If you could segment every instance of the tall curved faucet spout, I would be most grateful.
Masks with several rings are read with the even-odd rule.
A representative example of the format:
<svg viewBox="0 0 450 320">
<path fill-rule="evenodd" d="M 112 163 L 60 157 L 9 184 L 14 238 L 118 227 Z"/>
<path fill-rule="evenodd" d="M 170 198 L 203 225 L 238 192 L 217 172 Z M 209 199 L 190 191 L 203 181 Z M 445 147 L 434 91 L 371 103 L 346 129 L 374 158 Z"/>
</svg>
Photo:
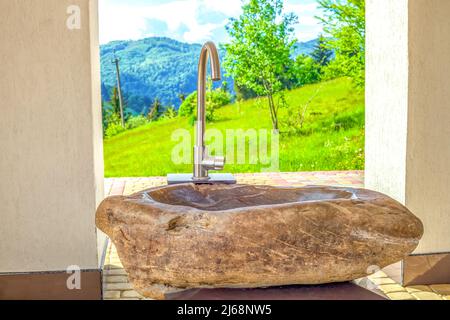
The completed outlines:
<svg viewBox="0 0 450 320">
<path fill-rule="evenodd" d="M 197 102 L 197 127 L 196 144 L 194 148 L 194 170 L 193 181 L 209 181 L 208 170 L 222 170 L 225 163 L 225 157 L 210 157 L 206 148 L 204 142 L 206 115 L 206 87 L 207 61 L 209 55 L 211 68 L 211 77 L 213 81 L 217 81 L 221 79 L 221 75 L 219 55 L 216 47 L 214 43 L 209 41 L 205 43 L 201 50 L 198 68 L 198 79 Z"/>
<path fill-rule="evenodd" d="M 206 68 L 208 56 L 210 57 L 211 73 L 211 77 L 213 81 L 217 81 L 221 80 L 221 72 L 219 56 L 218 51 L 214 43 L 209 41 L 203 45 L 200 56 L 199 61 L 199 70 L 198 68 L 199 85 L 202 79 L 206 80 Z M 201 83 L 204 84 L 204 81 Z"/>
</svg>

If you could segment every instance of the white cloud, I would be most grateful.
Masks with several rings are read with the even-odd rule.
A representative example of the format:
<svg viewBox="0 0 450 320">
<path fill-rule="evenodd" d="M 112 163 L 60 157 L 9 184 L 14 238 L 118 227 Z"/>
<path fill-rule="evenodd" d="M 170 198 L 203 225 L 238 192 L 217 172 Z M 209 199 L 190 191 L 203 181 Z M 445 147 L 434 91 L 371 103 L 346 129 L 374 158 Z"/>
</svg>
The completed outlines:
<svg viewBox="0 0 450 320">
<path fill-rule="evenodd" d="M 120 6 L 109 6 L 107 0 L 100 0 L 99 4 L 100 16 L 100 43 L 106 43 L 113 40 L 125 39 L 128 40 L 141 38 L 145 29 L 145 19 L 141 16 L 136 16 L 134 7 Z"/>
<path fill-rule="evenodd" d="M 237 17 L 241 12 L 242 0 L 170 0 L 156 3 L 127 0 L 110 2 L 106 0 L 100 0 L 100 43 L 106 43 L 113 40 L 133 40 L 156 35 L 154 30 L 149 29 L 148 20 L 159 20 L 165 23 L 168 29 L 166 34 L 172 38 L 189 43 L 199 43 L 212 38 L 214 30 L 225 26 L 228 17 Z M 314 3 L 302 4 L 286 1 L 285 11 L 298 14 L 301 26 L 296 27 L 296 34 L 302 40 L 308 40 L 313 38 L 322 30 L 314 17 L 317 5 Z M 206 21 L 201 24 L 198 14 L 202 13 L 201 21 Z M 220 42 L 226 39 L 212 39 Z M 185 29 L 184 33 L 179 32 L 181 28 Z M 217 18 L 219 12 L 222 18 Z"/>
<path fill-rule="evenodd" d="M 209 38 L 212 34 L 212 30 L 224 25 L 224 21 L 211 22 L 200 24 L 197 18 L 197 14 L 200 8 L 204 11 L 215 11 L 220 12 L 228 17 L 238 15 L 240 11 L 240 0 L 184 0 L 170 1 L 160 4 L 130 5 L 125 2 L 120 5 L 110 5 L 107 0 L 100 0 L 100 42 L 105 43 L 113 40 L 124 39 L 138 39 L 151 35 L 152 31 L 147 29 L 147 19 L 154 19 L 160 20 L 166 23 L 170 32 L 176 32 L 180 27 L 185 26 L 188 30 L 180 37 L 175 34 L 174 37 L 178 37 L 178 40 L 189 42 L 200 42 Z"/>
</svg>

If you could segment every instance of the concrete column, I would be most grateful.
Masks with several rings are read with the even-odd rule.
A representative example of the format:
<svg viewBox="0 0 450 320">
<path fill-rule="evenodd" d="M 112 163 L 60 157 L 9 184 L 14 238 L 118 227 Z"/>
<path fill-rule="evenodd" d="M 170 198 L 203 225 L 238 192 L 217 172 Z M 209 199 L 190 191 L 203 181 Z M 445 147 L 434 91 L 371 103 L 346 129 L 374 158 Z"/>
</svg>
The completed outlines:
<svg viewBox="0 0 450 320">
<path fill-rule="evenodd" d="M 96 207 L 103 197 L 103 168 L 97 4 L 97 0 L 8 0 L 0 2 L 0 117 L 0 273 L 27 273 L 53 271 L 65 271 L 68 266 L 78 265 L 82 270 L 99 269 L 99 255 L 97 249 L 97 233 L 94 221 Z M 3 294 L 0 281 L 0 295 Z"/>
<path fill-rule="evenodd" d="M 450 0 L 367 0 L 367 43 L 366 144 L 366 187 L 389 194 L 403 203 L 424 222 L 425 234 L 415 254 L 450 253 L 450 43 L 448 39 L 450 32 Z"/>
<path fill-rule="evenodd" d="M 408 42 L 408 0 L 367 0 L 366 5 L 366 142 L 366 186 L 389 195 L 399 201 L 405 203 L 407 133 L 408 111 L 408 79 L 409 75 Z"/>
</svg>

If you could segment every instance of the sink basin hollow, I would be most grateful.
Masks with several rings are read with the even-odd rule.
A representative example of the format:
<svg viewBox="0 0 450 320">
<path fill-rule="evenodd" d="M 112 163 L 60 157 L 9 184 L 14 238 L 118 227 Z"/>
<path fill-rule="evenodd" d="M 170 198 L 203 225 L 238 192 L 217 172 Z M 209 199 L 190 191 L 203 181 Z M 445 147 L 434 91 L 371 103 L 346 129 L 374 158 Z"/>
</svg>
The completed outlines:
<svg viewBox="0 0 450 320">
<path fill-rule="evenodd" d="M 309 202 L 331 200 L 341 200 L 356 199 L 354 193 L 345 190 L 329 188 L 325 189 L 320 187 L 296 188 L 279 188 L 275 189 L 271 187 L 244 185 L 238 185 L 225 188 L 221 186 L 217 187 L 213 186 L 186 184 L 149 191 L 147 194 L 153 201 L 169 205 L 182 206 L 194 208 L 201 210 L 214 211 L 219 211 L 243 208 L 294 203 Z"/>
</svg>

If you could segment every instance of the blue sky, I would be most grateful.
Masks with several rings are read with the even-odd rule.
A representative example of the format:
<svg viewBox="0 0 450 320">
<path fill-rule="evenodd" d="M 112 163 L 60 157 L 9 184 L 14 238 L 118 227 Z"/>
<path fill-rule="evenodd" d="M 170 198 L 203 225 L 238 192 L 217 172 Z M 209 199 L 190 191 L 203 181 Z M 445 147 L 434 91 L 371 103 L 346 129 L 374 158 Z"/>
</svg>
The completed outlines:
<svg viewBox="0 0 450 320">
<path fill-rule="evenodd" d="M 134 40 L 154 36 L 163 36 L 190 43 L 201 43 L 208 40 L 212 40 L 219 43 L 227 42 L 228 38 L 224 27 L 230 17 L 238 17 L 241 12 L 241 0 L 100 0 L 100 42 L 103 44 L 113 40 Z M 320 14 L 316 0 L 285 0 L 285 12 L 295 12 L 299 18 L 299 23 L 295 29 L 296 36 L 301 42 L 316 38 L 322 29 L 315 16 Z"/>
</svg>

